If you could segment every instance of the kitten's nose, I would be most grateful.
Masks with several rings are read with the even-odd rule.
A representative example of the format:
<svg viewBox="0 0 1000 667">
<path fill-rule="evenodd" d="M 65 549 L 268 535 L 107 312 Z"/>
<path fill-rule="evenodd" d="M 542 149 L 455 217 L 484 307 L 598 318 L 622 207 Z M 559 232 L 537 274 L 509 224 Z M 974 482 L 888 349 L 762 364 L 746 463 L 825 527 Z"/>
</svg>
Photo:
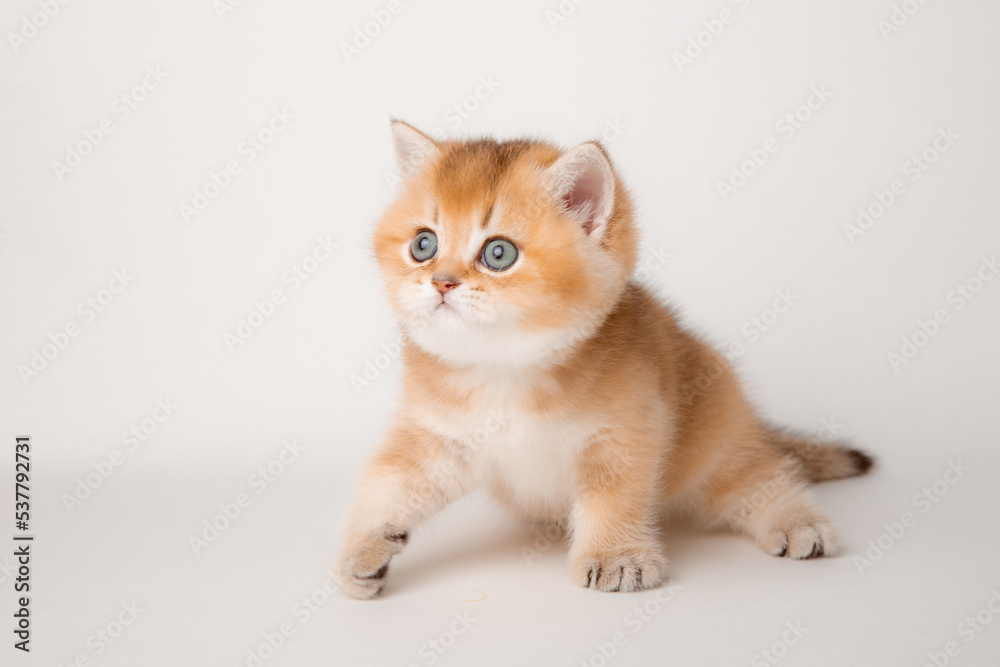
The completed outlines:
<svg viewBox="0 0 1000 667">
<path fill-rule="evenodd" d="M 443 295 L 447 292 L 456 287 L 460 282 L 457 278 L 449 275 L 439 274 L 435 274 L 432 279 L 432 283 L 439 292 Z"/>
</svg>

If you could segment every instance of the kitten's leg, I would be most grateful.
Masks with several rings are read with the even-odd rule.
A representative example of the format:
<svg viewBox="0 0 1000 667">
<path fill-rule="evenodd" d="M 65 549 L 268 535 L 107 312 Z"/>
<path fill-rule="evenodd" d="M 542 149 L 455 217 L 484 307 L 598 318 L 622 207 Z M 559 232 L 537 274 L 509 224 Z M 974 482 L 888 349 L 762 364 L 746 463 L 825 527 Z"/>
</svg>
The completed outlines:
<svg viewBox="0 0 1000 667">
<path fill-rule="evenodd" d="M 391 557 L 403 549 L 412 528 L 466 492 L 468 474 L 466 465 L 449 444 L 422 430 L 401 425 L 396 426 L 363 473 L 352 509 L 347 519 L 345 540 L 337 572 L 345 592 L 356 598 L 373 598 L 382 590 Z"/>
<path fill-rule="evenodd" d="M 777 460 L 775 464 L 743 479 L 715 504 L 715 518 L 723 521 L 735 530 L 752 537 L 761 549 L 775 556 L 799 559 L 807 559 L 833 554 L 837 548 L 837 535 L 832 523 L 812 502 L 805 493 L 806 484 L 795 465 L 784 460 Z"/>
<path fill-rule="evenodd" d="M 646 452 L 639 446 L 610 441 L 592 443 L 582 455 L 578 465 L 578 495 L 571 520 L 573 534 L 570 552 L 572 573 L 575 581 L 581 586 L 604 591 L 634 591 L 658 586 L 664 579 L 667 561 L 657 535 L 655 503 L 659 462 L 652 448 Z"/>
</svg>

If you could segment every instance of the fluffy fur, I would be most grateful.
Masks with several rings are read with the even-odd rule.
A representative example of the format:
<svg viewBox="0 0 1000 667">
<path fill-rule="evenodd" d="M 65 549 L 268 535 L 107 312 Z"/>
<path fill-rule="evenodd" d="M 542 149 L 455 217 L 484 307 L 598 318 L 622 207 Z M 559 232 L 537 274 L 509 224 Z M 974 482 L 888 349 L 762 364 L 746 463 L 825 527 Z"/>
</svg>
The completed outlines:
<svg viewBox="0 0 1000 667">
<path fill-rule="evenodd" d="M 801 559 L 831 554 L 836 548 L 835 528 L 802 492 L 808 482 L 859 475 L 873 464 L 867 455 L 839 444 L 816 443 L 766 426 L 757 418 L 723 357 L 679 326 L 667 308 L 629 278 L 636 264 L 637 238 L 629 196 L 600 145 L 588 142 L 564 153 L 545 143 L 526 141 L 436 142 L 398 120 L 392 129 L 404 185 L 376 227 L 375 250 L 390 302 L 399 315 L 404 333 L 403 400 L 386 440 L 364 471 L 347 523 L 339 571 L 344 591 L 357 598 L 375 597 L 383 587 L 391 557 L 404 546 L 413 527 L 471 489 L 486 488 L 495 498 L 530 520 L 561 522 L 569 528 L 571 574 L 578 585 L 605 591 L 631 591 L 660 585 L 668 563 L 656 529 L 661 515 L 675 509 L 693 513 L 706 524 L 727 526 L 752 538 L 767 553 Z M 482 260 L 484 244 L 497 237 L 510 240 L 518 250 L 517 262 L 504 271 L 492 271 Z M 410 253 L 415 236 L 425 229 L 437 235 L 437 254 L 419 262 Z"/>
</svg>

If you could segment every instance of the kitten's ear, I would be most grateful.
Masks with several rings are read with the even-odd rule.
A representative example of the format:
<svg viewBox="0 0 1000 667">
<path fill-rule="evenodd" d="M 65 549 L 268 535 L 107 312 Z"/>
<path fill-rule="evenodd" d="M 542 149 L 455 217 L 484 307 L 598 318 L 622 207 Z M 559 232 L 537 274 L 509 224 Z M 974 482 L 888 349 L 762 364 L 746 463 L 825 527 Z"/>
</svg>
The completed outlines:
<svg viewBox="0 0 1000 667">
<path fill-rule="evenodd" d="M 595 143 L 588 142 L 580 145 L 567 152 L 545 171 L 545 177 L 549 190 L 556 199 L 563 202 L 571 216 L 577 219 L 586 233 L 598 240 L 602 237 L 614 209 L 615 177 L 609 160 L 601 147 Z"/>
<path fill-rule="evenodd" d="M 419 172 L 426 162 L 437 154 L 439 149 L 435 142 L 418 130 L 400 120 L 392 120 L 392 129 L 395 151 L 401 175 L 405 179 Z"/>
</svg>

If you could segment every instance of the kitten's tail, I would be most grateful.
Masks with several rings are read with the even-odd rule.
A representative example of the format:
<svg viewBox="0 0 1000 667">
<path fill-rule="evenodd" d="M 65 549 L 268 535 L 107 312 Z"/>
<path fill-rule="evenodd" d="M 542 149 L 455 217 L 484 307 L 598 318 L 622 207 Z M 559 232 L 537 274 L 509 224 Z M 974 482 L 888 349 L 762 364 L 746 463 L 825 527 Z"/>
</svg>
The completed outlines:
<svg viewBox="0 0 1000 667">
<path fill-rule="evenodd" d="M 768 428 L 767 433 L 768 440 L 781 451 L 797 460 L 801 465 L 804 476 L 811 482 L 816 482 L 846 478 L 861 475 L 870 470 L 876 461 L 873 457 L 859 450 L 838 442 L 826 442 L 797 435 L 782 429 Z"/>
</svg>

